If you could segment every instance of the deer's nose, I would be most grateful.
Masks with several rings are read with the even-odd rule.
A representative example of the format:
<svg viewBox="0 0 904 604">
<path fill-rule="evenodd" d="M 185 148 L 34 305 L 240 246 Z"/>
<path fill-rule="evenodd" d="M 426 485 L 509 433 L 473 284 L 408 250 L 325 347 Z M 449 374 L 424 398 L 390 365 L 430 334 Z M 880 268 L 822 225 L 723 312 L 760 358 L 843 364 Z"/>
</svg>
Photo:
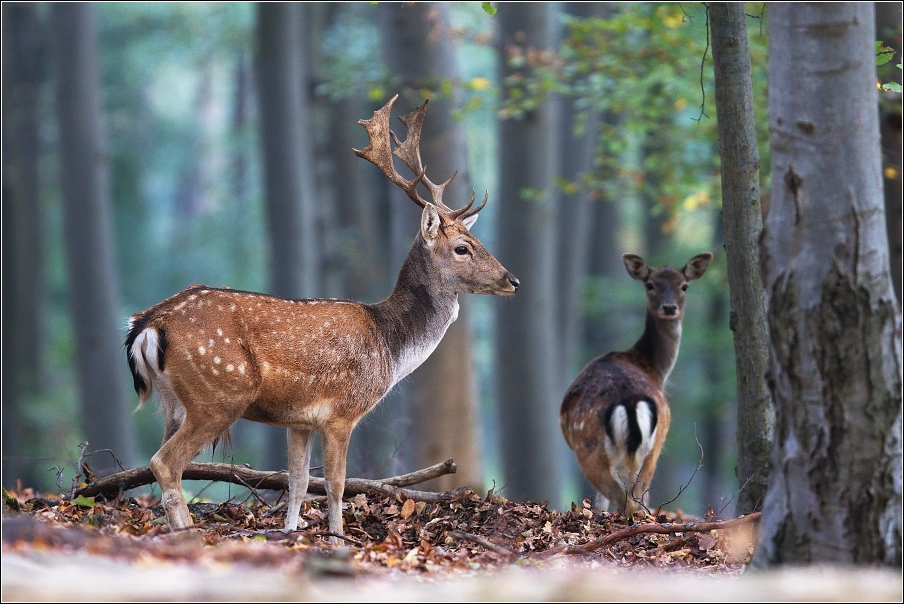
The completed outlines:
<svg viewBox="0 0 904 604">
<path fill-rule="evenodd" d="M 520 285 L 520 281 L 513 275 L 509 274 L 508 278 L 508 282 L 515 288 L 516 292 Z"/>
<path fill-rule="evenodd" d="M 669 316 L 677 314 L 677 304 L 663 304 L 661 308 L 664 314 Z"/>
</svg>

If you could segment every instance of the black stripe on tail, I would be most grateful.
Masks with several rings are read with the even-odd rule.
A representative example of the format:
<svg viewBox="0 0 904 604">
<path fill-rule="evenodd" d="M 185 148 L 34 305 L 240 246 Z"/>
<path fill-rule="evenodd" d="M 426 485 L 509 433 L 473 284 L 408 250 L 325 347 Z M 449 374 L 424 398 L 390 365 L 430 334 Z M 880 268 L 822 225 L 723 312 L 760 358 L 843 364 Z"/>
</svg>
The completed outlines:
<svg viewBox="0 0 904 604">
<path fill-rule="evenodd" d="M 650 410 L 652 416 L 650 430 L 651 434 L 655 428 L 658 420 L 656 407 L 647 396 L 638 398 L 626 399 L 615 404 L 607 406 L 603 414 L 603 422 L 607 436 L 614 442 L 614 437 L 612 425 L 612 417 L 618 406 L 624 406 L 628 421 L 628 432 L 626 446 L 628 454 L 633 455 L 637 451 L 643 441 L 643 435 L 640 428 L 637 417 L 637 405 L 641 402 L 645 402 Z"/>
</svg>

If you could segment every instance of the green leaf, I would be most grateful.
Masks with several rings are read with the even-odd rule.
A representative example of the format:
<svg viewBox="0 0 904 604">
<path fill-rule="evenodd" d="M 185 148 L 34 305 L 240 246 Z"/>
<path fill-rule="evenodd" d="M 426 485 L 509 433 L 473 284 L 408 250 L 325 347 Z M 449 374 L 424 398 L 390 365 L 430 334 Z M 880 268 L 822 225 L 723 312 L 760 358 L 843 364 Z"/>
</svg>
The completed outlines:
<svg viewBox="0 0 904 604">
<path fill-rule="evenodd" d="M 888 83 L 882 84 L 882 91 L 889 91 L 893 92 L 902 93 L 902 85 L 892 82 Z"/>
<path fill-rule="evenodd" d="M 83 507 L 93 508 L 95 506 L 95 502 L 93 497 L 87 497 L 81 496 L 71 500 L 71 503 Z"/>
<path fill-rule="evenodd" d="M 893 58 L 895 50 L 884 45 L 882 41 L 876 41 L 875 45 L 876 61 L 876 65 L 882 65 L 890 61 Z"/>
<path fill-rule="evenodd" d="M 491 2 L 482 2 L 482 7 L 485 12 L 491 16 L 495 16 L 497 12 L 497 8 L 493 7 Z"/>
</svg>

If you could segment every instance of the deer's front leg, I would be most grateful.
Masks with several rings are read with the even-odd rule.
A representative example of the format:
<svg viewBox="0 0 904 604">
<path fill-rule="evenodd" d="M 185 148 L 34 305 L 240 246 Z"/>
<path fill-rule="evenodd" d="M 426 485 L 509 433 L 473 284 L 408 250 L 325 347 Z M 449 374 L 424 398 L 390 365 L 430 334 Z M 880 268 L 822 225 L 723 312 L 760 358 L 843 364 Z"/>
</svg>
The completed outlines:
<svg viewBox="0 0 904 604">
<path fill-rule="evenodd" d="M 346 465 L 347 453 L 351 434 L 354 424 L 339 423 L 337 422 L 326 427 L 322 433 L 322 441 L 324 460 L 325 484 L 328 503 L 329 531 L 335 534 L 343 536 L 342 509 L 342 503 L 346 473 Z M 330 543 L 338 543 L 338 538 L 330 537 Z"/>
<path fill-rule="evenodd" d="M 285 531 L 292 531 L 298 528 L 299 522 L 300 508 L 307 491 L 309 480 L 310 462 L 312 451 L 313 433 L 310 429 L 290 428 L 287 430 L 288 448 L 288 463 L 289 469 L 288 473 L 289 495 L 285 526 Z M 302 528 L 306 527 L 308 523 L 301 521 Z"/>
</svg>

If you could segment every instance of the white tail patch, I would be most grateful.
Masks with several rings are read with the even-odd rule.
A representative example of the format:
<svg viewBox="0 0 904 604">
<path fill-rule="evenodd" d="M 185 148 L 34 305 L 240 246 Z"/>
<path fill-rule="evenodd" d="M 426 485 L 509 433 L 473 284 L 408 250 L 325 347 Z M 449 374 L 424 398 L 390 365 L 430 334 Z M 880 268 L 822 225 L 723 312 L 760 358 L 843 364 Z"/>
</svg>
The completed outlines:
<svg viewBox="0 0 904 604">
<path fill-rule="evenodd" d="M 653 425 L 656 414 L 654 402 L 641 400 L 634 405 L 633 411 L 623 404 L 619 404 L 613 411 L 609 419 L 609 427 L 611 431 L 611 439 L 608 435 L 604 439 L 604 448 L 610 462 L 609 470 L 614 480 L 631 491 L 632 486 L 638 481 L 640 470 L 644 461 L 651 451 L 654 445 L 656 429 Z M 641 440 L 633 453 L 629 451 L 628 445 L 632 423 L 628 413 L 634 413 Z"/>
<path fill-rule="evenodd" d="M 160 374 L 159 351 L 159 336 L 155 328 L 150 327 L 143 330 L 135 339 L 130 349 L 129 353 L 135 364 L 135 370 L 146 383 L 148 388 L 139 395 L 138 410 L 146 403 L 153 389 L 154 378 Z"/>
</svg>

